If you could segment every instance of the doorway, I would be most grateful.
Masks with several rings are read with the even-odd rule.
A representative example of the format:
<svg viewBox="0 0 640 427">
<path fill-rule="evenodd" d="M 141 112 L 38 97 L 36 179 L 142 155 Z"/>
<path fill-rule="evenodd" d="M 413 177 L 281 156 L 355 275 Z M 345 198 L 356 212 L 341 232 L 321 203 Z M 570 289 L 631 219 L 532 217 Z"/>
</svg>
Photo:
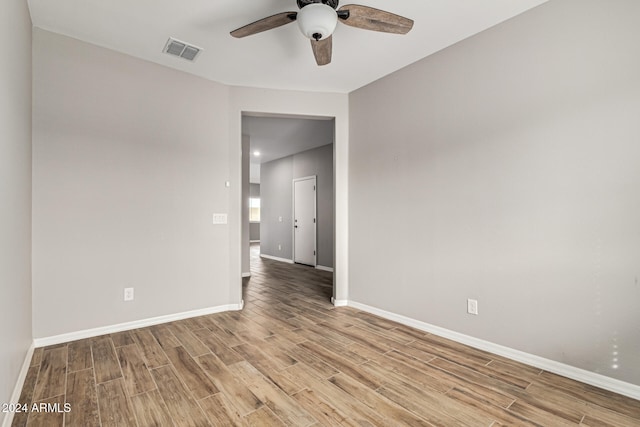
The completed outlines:
<svg viewBox="0 0 640 427">
<path fill-rule="evenodd" d="M 331 117 L 281 115 L 243 112 L 241 116 L 242 140 L 242 163 L 243 247 L 242 265 L 243 277 L 249 278 L 254 269 L 253 261 L 259 258 L 262 266 L 264 260 L 298 264 L 333 273 L 335 260 L 335 144 L 335 119 Z M 259 188 L 260 206 L 260 224 L 250 222 L 250 198 L 254 196 L 253 187 Z M 299 193 L 304 188 L 309 189 L 306 206 L 310 213 L 302 213 L 300 203 L 306 199 Z M 260 229 L 259 245 L 251 241 L 252 226 Z M 300 272 L 304 270 L 294 269 L 290 272 Z M 294 206 L 296 200 L 299 207 Z"/>
<path fill-rule="evenodd" d="M 293 211 L 294 224 L 293 259 L 295 263 L 310 265 L 314 267 L 317 265 L 316 258 L 316 220 L 317 216 L 316 195 L 316 176 L 293 179 L 293 201 L 294 213 Z"/>
</svg>

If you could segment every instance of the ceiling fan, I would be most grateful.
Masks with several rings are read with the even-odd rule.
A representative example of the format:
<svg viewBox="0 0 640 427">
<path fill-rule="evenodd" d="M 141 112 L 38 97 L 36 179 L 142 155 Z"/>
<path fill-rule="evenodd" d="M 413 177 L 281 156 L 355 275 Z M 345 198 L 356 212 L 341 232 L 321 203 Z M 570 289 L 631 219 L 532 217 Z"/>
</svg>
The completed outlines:
<svg viewBox="0 0 640 427">
<path fill-rule="evenodd" d="M 325 65 L 331 63 L 332 47 L 332 34 L 338 21 L 350 26 L 362 29 L 399 34 L 405 34 L 409 32 L 414 24 L 412 20 L 392 13 L 361 5 L 346 5 L 338 8 L 339 0 L 296 0 L 300 11 L 283 12 L 259 20 L 237 29 L 230 33 L 233 37 L 241 38 L 279 27 L 292 22 L 296 20 L 303 35 L 310 39 L 313 52 L 318 65 Z"/>
</svg>

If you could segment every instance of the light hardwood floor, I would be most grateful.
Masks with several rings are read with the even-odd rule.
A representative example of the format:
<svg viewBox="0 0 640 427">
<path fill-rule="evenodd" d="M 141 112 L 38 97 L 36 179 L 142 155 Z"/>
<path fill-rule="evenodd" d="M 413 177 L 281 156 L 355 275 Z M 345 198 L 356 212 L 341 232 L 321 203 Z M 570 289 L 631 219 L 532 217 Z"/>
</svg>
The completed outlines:
<svg viewBox="0 0 640 427">
<path fill-rule="evenodd" d="M 70 403 L 70 413 L 22 413 L 15 415 L 13 426 L 168 426 L 249 425 L 253 426 L 404 425 L 468 426 L 529 425 L 640 426 L 640 402 L 551 374 L 350 308 L 334 308 L 330 303 L 332 274 L 307 267 L 259 259 L 255 244 L 252 248 L 252 277 L 244 282 L 245 309 L 241 312 L 222 313 L 37 349 L 21 395 L 20 402 Z"/>
</svg>

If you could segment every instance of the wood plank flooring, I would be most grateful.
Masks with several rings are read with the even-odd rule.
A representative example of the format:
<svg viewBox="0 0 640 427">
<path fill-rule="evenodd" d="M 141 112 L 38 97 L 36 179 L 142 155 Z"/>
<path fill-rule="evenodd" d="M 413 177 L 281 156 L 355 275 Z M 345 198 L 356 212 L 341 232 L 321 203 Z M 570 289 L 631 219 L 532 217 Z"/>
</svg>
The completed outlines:
<svg viewBox="0 0 640 427">
<path fill-rule="evenodd" d="M 252 246 L 252 277 L 244 282 L 245 308 L 240 312 L 222 313 L 36 349 L 20 398 L 21 403 L 69 404 L 72 411 L 17 413 L 12 426 L 381 426 L 497 426 L 501 425 L 544 426 L 640 426 L 640 402 L 416 330 L 351 308 L 334 308 L 330 303 L 332 274 L 307 267 L 260 259 L 257 246 Z"/>
</svg>

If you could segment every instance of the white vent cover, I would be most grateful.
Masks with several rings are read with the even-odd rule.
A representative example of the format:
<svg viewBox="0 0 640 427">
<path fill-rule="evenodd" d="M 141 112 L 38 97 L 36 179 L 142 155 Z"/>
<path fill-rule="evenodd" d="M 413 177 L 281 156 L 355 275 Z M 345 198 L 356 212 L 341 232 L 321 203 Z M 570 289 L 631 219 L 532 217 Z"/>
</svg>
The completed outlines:
<svg viewBox="0 0 640 427">
<path fill-rule="evenodd" d="M 177 39 L 169 38 L 164 47 L 163 52 L 171 55 L 180 57 L 189 61 L 194 61 L 199 54 L 203 50 L 200 48 L 178 40 Z"/>
</svg>

